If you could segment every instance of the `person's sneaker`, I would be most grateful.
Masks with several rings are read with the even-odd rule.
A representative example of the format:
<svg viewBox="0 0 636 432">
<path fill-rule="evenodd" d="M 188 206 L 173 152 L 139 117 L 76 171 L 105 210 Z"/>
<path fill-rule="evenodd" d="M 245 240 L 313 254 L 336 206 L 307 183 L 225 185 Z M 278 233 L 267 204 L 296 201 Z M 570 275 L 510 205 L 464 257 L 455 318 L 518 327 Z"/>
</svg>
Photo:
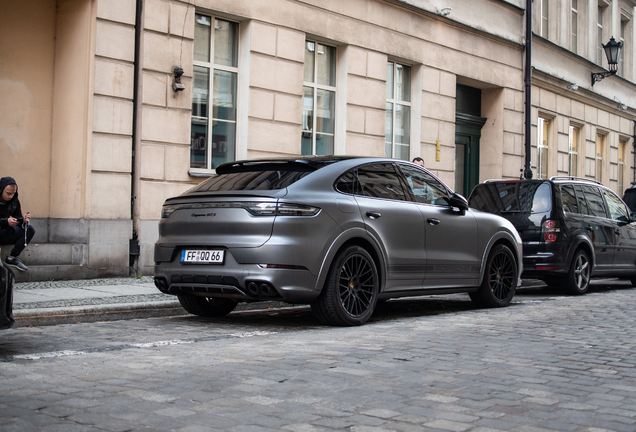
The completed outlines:
<svg viewBox="0 0 636 432">
<path fill-rule="evenodd" d="M 7 264 L 15 268 L 20 271 L 27 271 L 28 267 L 23 263 L 21 261 L 18 257 L 7 257 L 5 261 L 6 263 Z"/>
</svg>

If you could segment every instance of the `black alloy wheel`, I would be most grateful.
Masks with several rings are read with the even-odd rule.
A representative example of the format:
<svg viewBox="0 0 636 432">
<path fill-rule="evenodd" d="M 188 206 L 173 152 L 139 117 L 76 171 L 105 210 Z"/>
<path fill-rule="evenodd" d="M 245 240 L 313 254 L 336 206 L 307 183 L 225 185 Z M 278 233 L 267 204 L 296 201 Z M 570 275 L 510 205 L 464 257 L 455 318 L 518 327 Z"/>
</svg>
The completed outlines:
<svg viewBox="0 0 636 432">
<path fill-rule="evenodd" d="M 369 319 L 373 312 L 377 303 L 377 297 L 379 289 L 379 281 L 377 269 L 372 258 L 366 250 L 357 246 L 351 246 L 340 252 L 336 257 L 330 269 L 325 286 L 321 294 L 311 305 L 313 310 L 319 321 L 326 324 L 344 326 L 361 325 Z"/>
<path fill-rule="evenodd" d="M 514 295 L 518 281 L 517 268 L 517 263 L 513 254 L 509 248 L 503 244 L 499 244 L 493 248 L 487 260 L 482 283 L 477 291 L 469 293 L 471 300 L 480 307 L 498 307 L 507 306 L 511 301 Z"/>
</svg>

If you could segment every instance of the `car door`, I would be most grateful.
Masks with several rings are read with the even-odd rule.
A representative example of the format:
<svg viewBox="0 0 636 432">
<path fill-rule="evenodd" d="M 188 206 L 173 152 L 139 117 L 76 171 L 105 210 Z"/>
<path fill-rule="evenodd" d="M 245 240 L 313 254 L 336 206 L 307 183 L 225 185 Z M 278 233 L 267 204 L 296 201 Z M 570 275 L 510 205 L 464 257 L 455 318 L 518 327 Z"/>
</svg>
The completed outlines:
<svg viewBox="0 0 636 432">
<path fill-rule="evenodd" d="M 477 223 L 471 212 L 457 212 L 448 203 L 449 193 L 446 187 L 427 171 L 405 164 L 398 165 L 405 178 L 405 182 L 410 189 L 411 195 L 425 222 L 426 238 L 426 273 L 423 285 L 430 287 L 472 286 L 477 283 L 482 255 L 478 249 Z"/>
<path fill-rule="evenodd" d="M 387 267 L 387 284 L 385 290 L 392 291 L 413 288 L 421 288 L 426 264 L 425 231 L 422 215 L 414 203 L 409 201 L 403 186 L 393 164 L 389 163 L 374 163 L 361 166 L 357 168 L 357 176 L 359 184 L 359 191 L 354 195 L 366 227 L 370 235 L 383 244 L 388 262 Z"/>
<path fill-rule="evenodd" d="M 613 265 L 615 248 L 614 241 L 614 224 L 607 213 L 602 195 L 597 187 L 583 185 L 582 188 L 587 204 L 589 215 L 584 218 L 583 224 L 589 234 L 593 244 L 596 264 L 596 270 L 602 271 L 611 269 Z"/>
<path fill-rule="evenodd" d="M 629 210 L 621 199 L 610 191 L 603 189 L 603 195 L 605 199 L 609 213 L 614 225 L 615 242 L 614 268 L 620 270 L 636 270 L 636 224 L 631 221 Z"/>
</svg>

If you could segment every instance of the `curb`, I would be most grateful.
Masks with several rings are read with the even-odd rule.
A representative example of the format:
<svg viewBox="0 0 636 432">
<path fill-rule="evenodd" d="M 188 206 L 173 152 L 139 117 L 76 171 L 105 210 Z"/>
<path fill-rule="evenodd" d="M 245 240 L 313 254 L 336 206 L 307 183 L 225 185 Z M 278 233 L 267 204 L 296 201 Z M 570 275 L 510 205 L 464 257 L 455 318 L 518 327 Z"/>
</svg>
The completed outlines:
<svg viewBox="0 0 636 432">
<path fill-rule="evenodd" d="M 16 310 L 13 312 L 17 327 L 36 326 L 46 326 L 62 324 L 82 323 L 156 317 L 186 315 L 187 314 L 178 301 L 164 301 L 162 302 L 130 303 L 87 306 L 74 306 L 61 308 L 29 309 Z"/>
<path fill-rule="evenodd" d="M 76 306 L 49 308 L 29 309 L 14 310 L 13 313 L 16 324 L 14 328 L 32 326 L 49 326 L 63 324 L 90 323 L 94 322 L 174 316 L 183 316 L 189 314 L 178 301 L 163 301 L 159 302 L 146 302 L 111 304 L 88 306 Z M 234 312 L 276 309 L 298 306 L 279 301 L 264 301 L 266 302 L 240 303 Z"/>
</svg>

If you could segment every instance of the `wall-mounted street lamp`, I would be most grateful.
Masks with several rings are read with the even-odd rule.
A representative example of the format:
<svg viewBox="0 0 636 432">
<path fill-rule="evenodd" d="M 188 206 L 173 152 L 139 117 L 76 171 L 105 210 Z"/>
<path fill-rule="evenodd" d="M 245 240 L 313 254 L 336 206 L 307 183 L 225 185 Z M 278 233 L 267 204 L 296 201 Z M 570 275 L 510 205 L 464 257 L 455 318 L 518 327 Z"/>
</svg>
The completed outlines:
<svg viewBox="0 0 636 432">
<path fill-rule="evenodd" d="M 618 69 L 618 64 L 620 57 L 620 52 L 623 46 L 623 42 L 616 42 L 614 38 L 615 37 L 611 37 L 609 42 L 603 45 L 604 50 L 607 58 L 609 71 L 600 73 L 592 73 L 591 76 L 592 80 L 591 81 L 592 87 L 594 83 L 600 81 L 605 78 L 616 74 Z"/>
</svg>

